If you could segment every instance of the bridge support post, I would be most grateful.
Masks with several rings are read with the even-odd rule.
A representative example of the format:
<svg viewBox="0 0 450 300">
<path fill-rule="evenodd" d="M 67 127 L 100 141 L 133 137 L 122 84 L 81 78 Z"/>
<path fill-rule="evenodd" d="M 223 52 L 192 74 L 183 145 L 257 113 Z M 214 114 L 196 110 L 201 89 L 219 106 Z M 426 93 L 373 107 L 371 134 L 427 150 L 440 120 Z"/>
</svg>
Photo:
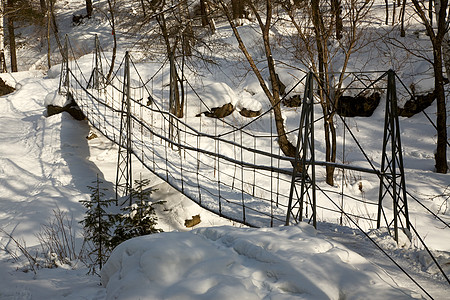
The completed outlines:
<svg viewBox="0 0 450 300">
<path fill-rule="evenodd" d="M 132 205 L 132 197 L 131 193 L 132 187 L 132 156 L 131 133 L 131 113 L 130 90 L 130 74 L 129 59 L 130 61 L 128 50 L 125 55 L 124 74 L 124 81 L 121 113 L 121 117 L 119 137 L 119 144 L 118 159 L 116 177 L 116 202 L 120 196 L 128 196 L 129 205 Z"/>
<path fill-rule="evenodd" d="M 68 64 L 69 60 L 68 35 L 66 33 L 65 37 L 64 50 L 63 48 L 62 57 L 63 61 L 61 65 L 61 73 L 60 77 L 59 90 L 58 90 L 61 95 L 65 94 L 67 95 L 69 91 L 69 68 Z"/>
<path fill-rule="evenodd" d="M 395 74 L 393 70 L 388 70 L 388 84 L 386 100 L 385 119 L 383 144 L 378 204 L 377 228 L 380 228 L 382 219 L 384 219 L 389 232 L 394 238 L 398 243 L 398 229 L 400 224 L 405 234 L 411 239 L 410 227 L 408 210 L 402 152 L 400 134 L 399 122 L 397 110 L 397 100 L 395 78 Z M 392 213 L 388 216 L 382 204 L 387 198 L 392 199 Z"/>
<path fill-rule="evenodd" d="M 89 80 L 88 84 L 88 88 L 91 88 L 98 89 L 103 82 L 103 70 L 101 60 L 100 50 L 100 46 L 99 42 L 98 35 L 95 35 L 95 54 L 94 52 L 95 65 Z"/>
<path fill-rule="evenodd" d="M 316 195 L 315 172 L 314 138 L 313 99 L 313 84 L 314 76 L 311 71 L 307 76 L 306 81 L 298 136 L 295 159 L 293 168 L 293 172 L 289 197 L 288 208 L 285 225 L 290 225 L 291 217 L 295 223 L 302 221 L 303 215 L 304 204 L 310 204 L 312 212 L 308 217 L 308 211 L 306 206 L 306 215 L 316 228 Z M 299 193 L 297 185 L 300 185 L 300 193 Z"/>
</svg>

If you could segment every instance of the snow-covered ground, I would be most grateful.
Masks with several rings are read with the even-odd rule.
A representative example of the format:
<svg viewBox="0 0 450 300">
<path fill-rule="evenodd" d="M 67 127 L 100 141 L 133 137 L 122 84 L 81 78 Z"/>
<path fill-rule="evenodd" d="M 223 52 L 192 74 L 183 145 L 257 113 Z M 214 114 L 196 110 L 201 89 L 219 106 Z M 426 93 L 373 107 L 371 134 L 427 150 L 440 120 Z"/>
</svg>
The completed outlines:
<svg viewBox="0 0 450 300">
<path fill-rule="evenodd" d="M 306 224 L 288 227 L 252 229 L 221 218 L 201 208 L 135 163 L 134 178 L 150 178 L 155 191 L 151 200 L 166 200 L 165 206 L 158 209 L 158 225 L 165 233 L 137 238 L 122 244 L 115 250 L 102 272 L 102 277 L 87 274 L 88 270 L 80 261 L 74 260 L 66 264 L 57 264 L 57 268 L 39 268 L 35 274 L 11 237 L 25 247 L 32 257 L 44 257 L 37 235 L 54 217 L 54 210 L 58 208 L 71 218 L 77 249 L 82 245 L 82 234 L 79 222 L 84 217 L 84 209 L 78 201 L 89 199 L 89 189 L 98 174 L 103 179 L 108 198 L 113 196 L 118 148 L 102 136 L 89 140 L 85 138 L 93 131 L 85 121 L 74 121 L 66 112 L 46 118 L 45 103 L 62 101 L 55 93 L 59 84 L 57 65 L 51 72 L 29 71 L 0 75 L 8 84 L 16 88 L 15 92 L 0 98 L 0 234 L 0 299 L 256 299 L 391 299 L 428 298 L 425 294 L 361 233 L 348 227 L 320 223 L 318 231 Z M 408 191 L 419 197 L 425 205 L 449 222 L 448 200 L 450 175 L 434 174 L 433 169 L 434 130 L 424 116 L 420 115 L 410 119 L 402 119 L 401 123 Z M 415 279 L 434 299 L 448 299 L 450 288 L 416 239 L 410 244 L 404 236 L 398 246 L 384 230 L 372 230 L 368 234 Z M 413 223 L 434 253 L 446 273 L 450 276 L 450 230 L 437 222 L 418 205 L 412 202 L 410 208 Z M 79 48 L 88 48 L 94 32 L 107 36 L 107 23 L 95 18 L 79 27 L 62 26 L 60 31 L 73 33 L 71 37 L 79 42 Z M 370 126 L 370 120 L 357 119 L 350 122 L 366 138 L 366 146 L 373 157 L 379 156 L 379 129 Z M 39 68 L 45 57 L 32 49 L 21 51 L 22 70 Z M 356 180 L 349 188 L 370 198 L 378 189 L 372 182 L 363 181 L 365 191 L 360 191 Z M 60 20 L 67 26 L 72 12 L 82 9 L 79 3 L 69 1 Z M 234 93 L 251 98 L 243 89 L 259 89 L 253 80 L 247 79 Z M 192 230 L 184 227 L 184 221 L 199 213 L 202 222 Z M 231 84 L 221 72 L 233 73 L 233 66 L 225 67 L 211 78 L 211 84 L 219 77 Z M 132 42 L 123 35 L 120 40 L 124 49 Z M 381 108 L 372 119 L 378 121 L 384 116 Z M 426 110 L 432 116 L 435 111 L 434 105 Z"/>
</svg>

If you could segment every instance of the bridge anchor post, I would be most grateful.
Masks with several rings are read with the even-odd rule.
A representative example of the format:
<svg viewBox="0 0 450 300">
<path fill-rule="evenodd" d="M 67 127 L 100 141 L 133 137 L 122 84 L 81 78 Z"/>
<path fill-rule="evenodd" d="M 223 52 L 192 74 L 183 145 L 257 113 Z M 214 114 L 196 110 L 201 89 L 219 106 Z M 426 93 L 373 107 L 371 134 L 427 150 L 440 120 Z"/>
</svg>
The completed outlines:
<svg viewBox="0 0 450 300">
<path fill-rule="evenodd" d="M 377 228 L 381 228 L 381 220 L 384 219 L 389 233 L 394 236 L 394 238 L 398 243 L 398 230 L 400 225 L 403 231 L 411 241 L 410 226 L 406 193 L 406 189 L 403 162 L 399 123 L 397 108 L 397 98 L 396 91 L 395 74 L 393 70 L 388 70 L 388 83 L 386 99 L 385 119 L 381 169 L 378 205 Z M 386 197 L 392 199 L 393 207 L 392 213 L 388 216 L 383 206 Z"/>
<path fill-rule="evenodd" d="M 130 74 L 129 59 L 130 61 L 128 50 L 125 55 L 124 74 L 124 80 L 121 114 L 120 130 L 119 135 L 119 142 L 118 159 L 116 177 L 116 203 L 120 196 L 128 196 L 129 205 L 132 205 L 132 196 L 131 192 L 132 188 L 132 156 L 131 131 L 131 112 L 130 89 Z"/>
<path fill-rule="evenodd" d="M 89 80 L 87 88 L 90 88 L 99 89 L 102 84 L 103 86 L 104 82 L 103 69 L 101 60 L 100 47 L 98 36 L 99 35 L 95 35 L 95 51 L 94 55 L 95 65 L 90 77 Z"/>
<path fill-rule="evenodd" d="M 317 224 L 316 215 L 316 194 L 315 171 L 314 137 L 313 100 L 313 80 L 314 76 L 311 71 L 306 77 L 306 81 L 298 136 L 295 159 L 293 169 L 289 199 L 285 225 L 289 226 L 292 218 L 295 223 L 302 222 L 304 203 L 310 204 L 312 210 L 309 222 L 312 222 L 315 228 Z M 297 185 L 300 184 L 300 194 Z M 306 217 L 309 217 L 307 212 Z"/>
<path fill-rule="evenodd" d="M 69 64 L 68 66 L 69 58 L 69 57 L 68 36 L 66 33 L 65 38 L 64 48 L 62 54 L 62 58 L 63 60 L 61 66 L 61 73 L 60 77 L 59 88 L 58 90 L 60 95 L 67 95 L 69 91 Z"/>
</svg>

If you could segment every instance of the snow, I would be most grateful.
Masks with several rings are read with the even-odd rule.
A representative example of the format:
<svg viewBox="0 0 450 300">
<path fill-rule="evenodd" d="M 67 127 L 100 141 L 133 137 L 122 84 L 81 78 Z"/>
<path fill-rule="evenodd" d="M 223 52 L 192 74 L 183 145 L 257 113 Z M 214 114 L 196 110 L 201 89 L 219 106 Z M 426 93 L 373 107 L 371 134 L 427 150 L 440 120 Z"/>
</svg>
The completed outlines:
<svg viewBox="0 0 450 300">
<path fill-rule="evenodd" d="M 203 103 L 207 106 L 207 109 L 223 106 L 225 104 L 230 103 L 234 106 L 237 100 L 236 94 L 234 92 L 226 83 L 212 83 L 204 86 L 202 93 L 202 99 Z"/>
<path fill-rule="evenodd" d="M 364 299 L 369 295 L 374 299 L 411 299 L 416 293 L 402 291 L 383 271 L 359 255 L 338 243 L 329 241 L 317 236 L 316 232 L 312 226 L 303 224 L 299 226 L 256 229 L 225 227 L 200 228 L 190 232 L 166 233 L 135 238 L 124 243 L 116 248 L 101 273 L 102 283 L 108 290 L 107 299 L 228 299 L 232 298 L 248 299 Z"/>
<path fill-rule="evenodd" d="M 5 82 L 16 88 L 15 92 L 0 99 L 0 299 L 267 299 L 418 299 L 427 297 L 363 235 L 355 229 L 321 222 L 317 231 L 309 225 L 302 223 L 297 226 L 253 229 L 219 217 L 203 209 L 139 166 L 134 169 L 134 178 L 151 178 L 153 188 L 152 201 L 165 200 L 164 206 L 157 207 L 158 225 L 165 233 L 131 239 L 117 247 L 101 272 L 101 276 L 88 274 L 88 268 L 77 259 L 50 269 L 41 267 L 34 274 L 29 264 L 8 234 L 24 245 L 32 256 L 41 257 L 52 254 L 43 252 L 36 236 L 43 225 L 53 219 L 53 210 L 59 208 L 72 218 L 77 251 L 82 247 L 81 221 L 85 212 L 79 201 L 89 199 L 89 188 L 97 175 L 104 180 L 108 198 L 113 196 L 118 148 L 90 127 L 86 121 L 76 121 L 64 113 L 47 118 L 45 108 L 49 104 L 64 105 L 66 99 L 58 94 L 60 65 L 53 66 L 47 73 L 38 70 L 47 59 L 34 49 L 23 48 L 20 57 L 27 57 L 22 70 L 34 70 L 0 75 Z M 450 219 L 447 206 L 449 175 L 433 173 L 433 151 L 436 142 L 435 131 L 422 114 L 409 119 L 401 119 L 402 138 L 408 190 L 448 223 Z M 398 244 L 383 230 L 369 230 L 369 235 L 407 270 L 436 299 L 447 299 L 450 289 L 416 238 L 411 243 L 402 235 Z M 211 108 L 229 102 L 255 111 L 265 108 L 264 96 L 256 80 L 249 75 L 235 85 L 226 74 L 239 73 L 234 65 L 225 65 L 222 70 L 204 82 L 204 94 Z M 415 203 L 410 202 L 411 220 L 435 255 L 446 273 L 450 275 L 450 232 Z M 370 119 L 356 118 L 349 122 L 365 139 L 365 146 L 374 160 L 379 161 L 380 125 L 385 109 L 381 106 Z M 72 32 L 72 40 L 78 40 L 78 49 L 91 49 L 92 37 L 98 32 L 107 45 L 111 38 L 107 23 L 96 17 L 79 28 L 60 28 L 61 32 Z M 379 185 L 373 180 L 361 178 L 358 173 L 352 173 L 356 178 L 343 186 L 346 192 L 358 197 L 376 199 Z M 201 215 L 201 223 L 192 230 L 184 227 L 184 220 Z M 413 65 L 405 74 L 429 69 L 429 65 L 422 62 Z M 295 121 L 298 112 L 294 109 L 284 112 L 287 125 Z M 420 81 L 416 91 L 429 91 L 430 79 Z M 82 5 L 69 0 L 66 9 L 81 10 Z M 120 37 L 124 49 L 133 43 L 124 36 Z M 242 31 L 254 36 L 254 29 L 243 27 Z M 323 155 L 323 145 L 318 140 L 317 153 Z M 436 113 L 433 105 L 425 111 L 432 116 Z M 85 138 L 93 132 L 100 136 L 91 140 Z M 287 71 L 279 73 L 282 79 L 288 78 Z M 148 72 L 158 69 L 159 65 L 155 63 Z M 68 12 L 61 21 L 71 19 Z M 348 144 L 348 155 L 354 145 Z M 228 30 L 228 37 L 231 44 L 233 39 Z M 358 156 L 351 163 L 358 164 Z M 88 69 L 90 61 L 82 66 Z"/>
</svg>

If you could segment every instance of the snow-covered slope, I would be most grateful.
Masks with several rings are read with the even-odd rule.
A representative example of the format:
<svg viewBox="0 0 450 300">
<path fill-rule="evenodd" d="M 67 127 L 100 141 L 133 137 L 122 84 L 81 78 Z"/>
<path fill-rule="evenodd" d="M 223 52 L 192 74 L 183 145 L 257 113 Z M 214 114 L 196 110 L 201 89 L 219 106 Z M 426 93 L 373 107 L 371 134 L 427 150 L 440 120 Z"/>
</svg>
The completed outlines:
<svg viewBox="0 0 450 300">
<path fill-rule="evenodd" d="M 102 271 L 102 283 L 108 290 L 108 299 L 275 299 L 410 299 L 418 294 L 399 288 L 396 284 L 384 271 L 357 254 L 338 243 L 326 240 L 317 236 L 313 226 L 303 224 L 293 227 L 254 229 L 238 229 L 231 227 L 219 227 L 201 228 L 189 233 L 166 233 L 136 238 L 117 247 Z"/>
</svg>

